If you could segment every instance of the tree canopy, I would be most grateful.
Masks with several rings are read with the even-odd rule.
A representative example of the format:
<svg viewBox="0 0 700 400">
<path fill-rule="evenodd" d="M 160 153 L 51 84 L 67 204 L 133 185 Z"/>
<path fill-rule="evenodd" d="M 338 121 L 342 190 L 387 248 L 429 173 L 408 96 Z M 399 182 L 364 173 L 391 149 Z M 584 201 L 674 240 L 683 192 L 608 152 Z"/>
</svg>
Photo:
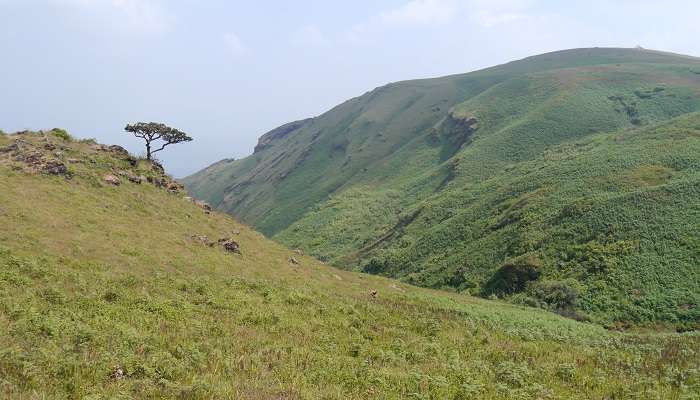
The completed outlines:
<svg viewBox="0 0 700 400">
<path fill-rule="evenodd" d="M 161 151 L 168 145 L 191 141 L 194 140 L 184 132 L 161 123 L 151 122 L 140 122 L 133 124 L 127 124 L 124 131 L 132 133 L 136 137 L 143 139 L 146 144 L 146 156 L 149 161 L 154 153 Z M 159 148 L 152 150 L 152 144 L 157 141 L 163 142 Z"/>
</svg>

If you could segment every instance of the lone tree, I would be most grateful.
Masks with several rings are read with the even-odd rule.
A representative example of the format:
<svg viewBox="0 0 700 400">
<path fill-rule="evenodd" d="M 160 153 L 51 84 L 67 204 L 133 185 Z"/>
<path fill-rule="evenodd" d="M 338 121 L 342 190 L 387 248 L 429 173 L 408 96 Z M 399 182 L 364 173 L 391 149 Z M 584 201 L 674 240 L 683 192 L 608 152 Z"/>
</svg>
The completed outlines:
<svg viewBox="0 0 700 400">
<path fill-rule="evenodd" d="M 148 160 L 151 160 L 153 154 L 162 150 L 168 145 L 191 141 L 194 140 L 185 133 L 161 123 L 149 122 L 150 123 L 139 122 L 134 124 L 129 124 L 125 127 L 125 131 L 132 133 L 135 136 L 142 139 L 146 142 L 146 156 Z M 152 150 L 151 147 L 153 142 L 158 140 L 163 142 L 159 149 Z"/>
</svg>

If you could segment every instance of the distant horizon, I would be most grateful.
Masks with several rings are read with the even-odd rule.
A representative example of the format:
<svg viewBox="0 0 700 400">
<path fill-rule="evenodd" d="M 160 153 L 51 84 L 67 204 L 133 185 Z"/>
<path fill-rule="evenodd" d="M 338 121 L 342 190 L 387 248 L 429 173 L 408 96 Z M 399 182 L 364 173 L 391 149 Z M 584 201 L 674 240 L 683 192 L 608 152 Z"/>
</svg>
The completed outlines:
<svg viewBox="0 0 700 400">
<path fill-rule="evenodd" d="M 189 133 L 195 141 L 163 151 L 162 160 L 175 177 L 184 177 L 219 160 L 249 156 L 262 133 L 288 122 L 318 115 L 347 100 L 387 83 L 462 74 L 549 52 L 590 47 L 642 48 L 682 55 L 700 54 L 700 28 L 694 23 L 700 4 L 680 0 L 662 4 L 651 1 L 605 0 L 565 4 L 544 0 L 390 0 L 344 4 L 330 4 L 315 0 L 300 2 L 263 1 L 253 4 L 215 0 L 196 4 L 182 0 L 0 0 L 0 53 L 6 56 L 5 74 L 0 77 L 5 96 L 0 100 L 0 130 L 9 131 L 64 128 L 77 137 L 122 145 L 138 155 L 141 144 L 122 131 L 127 122 L 160 121 Z"/>
</svg>

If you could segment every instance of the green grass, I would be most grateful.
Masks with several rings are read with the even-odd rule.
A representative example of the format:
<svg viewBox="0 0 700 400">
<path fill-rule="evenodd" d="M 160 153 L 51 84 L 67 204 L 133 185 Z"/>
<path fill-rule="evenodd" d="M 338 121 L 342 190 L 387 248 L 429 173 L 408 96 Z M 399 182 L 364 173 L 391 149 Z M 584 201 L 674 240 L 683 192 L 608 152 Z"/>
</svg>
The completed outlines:
<svg viewBox="0 0 700 400">
<path fill-rule="evenodd" d="M 413 398 L 417 399 L 594 398 L 640 398 L 691 399 L 700 391 L 700 337 L 696 334 L 617 333 L 541 310 L 410 286 L 389 279 L 333 269 L 309 257 L 300 256 L 220 213 L 207 214 L 181 196 L 150 185 L 125 182 L 117 187 L 102 183 L 101 176 L 108 171 L 122 170 L 152 173 L 147 162 L 132 168 L 127 161 L 93 150 L 90 142 L 58 142 L 66 158 L 85 160 L 70 165 L 71 179 L 17 170 L 21 164 L 0 155 L 0 329 L 0 393 L 2 398 L 94 398 L 283 399 Z M 192 240 L 191 235 L 206 235 L 212 240 L 231 235 L 241 244 L 242 255 L 232 255 Z M 44 153 L 42 135 L 22 135 Z M 16 137 L 0 136 L 0 147 L 12 142 Z M 287 262 L 292 255 L 301 260 L 298 267 Z M 124 371 L 121 380 L 112 377 L 118 367 Z"/>
<path fill-rule="evenodd" d="M 662 326 L 681 330 L 696 329 L 700 320 L 700 292 L 698 270 L 698 167 L 698 113 L 700 109 L 700 77 L 693 72 L 700 62 L 695 58 L 658 52 L 627 49 L 579 49 L 546 54 L 463 75 L 390 84 L 357 97 L 308 122 L 267 149 L 240 161 L 218 164 L 185 180 L 189 189 L 276 240 L 343 267 L 390 276 L 416 285 L 460 291 L 483 296 L 497 295 L 514 302 L 532 304 L 620 329 L 631 325 Z M 539 281 L 522 287 L 519 293 L 493 293 L 488 287 L 504 264 L 528 257 L 539 260 Z M 565 281 L 574 286 L 579 297 L 566 310 L 542 300 L 537 287 L 553 288 Z M 479 126 L 471 133 L 462 126 L 472 116 Z"/>
</svg>

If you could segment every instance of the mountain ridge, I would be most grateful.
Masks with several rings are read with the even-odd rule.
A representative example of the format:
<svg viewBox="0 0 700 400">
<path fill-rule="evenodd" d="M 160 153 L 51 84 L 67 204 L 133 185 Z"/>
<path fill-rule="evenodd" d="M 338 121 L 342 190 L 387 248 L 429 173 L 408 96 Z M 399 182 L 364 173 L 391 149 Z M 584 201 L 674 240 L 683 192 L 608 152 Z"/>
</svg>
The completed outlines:
<svg viewBox="0 0 700 400">
<path fill-rule="evenodd" d="M 672 158 L 684 151 L 678 144 L 665 160 L 647 154 L 655 146 L 666 146 L 675 142 L 660 136 L 645 142 L 610 141 L 610 137 L 625 137 L 626 132 L 649 132 L 671 120 L 669 131 L 685 126 L 685 146 L 697 146 L 694 125 L 700 105 L 700 60 L 694 57 L 637 49 L 595 48 L 566 50 L 535 56 L 470 73 L 387 84 L 346 102 L 288 132 L 278 143 L 249 157 L 203 170 L 183 181 L 189 190 L 279 241 L 339 265 L 403 279 L 414 284 L 463 291 L 549 307 L 536 286 L 566 280 L 589 299 L 575 309 L 603 324 L 630 323 L 697 326 L 698 289 L 678 280 L 644 288 L 647 294 L 630 301 L 629 293 L 643 292 L 627 279 L 633 271 L 631 256 L 605 246 L 604 241 L 642 240 L 632 235 L 633 221 L 621 221 L 612 240 L 585 233 L 581 229 L 605 230 L 578 217 L 573 221 L 567 245 L 553 237 L 530 238 L 532 221 L 541 224 L 581 201 L 596 203 L 618 190 L 630 194 L 643 190 L 654 174 L 672 177 L 661 181 L 662 187 L 676 179 L 692 179 L 694 156 L 684 155 L 691 164 L 679 168 Z M 580 185 L 590 185 L 585 175 L 576 170 L 570 178 L 553 172 L 524 191 L 508 189 L 518 174 L 536 164 L 534 171 L 569 160 L 560 154 L 572 153 L 581 158 L 577 168 L 592 168 L 592 160 L 608 150 L 612 159 L 603 161 L 615 175 L 615 162 L 639 163 L 639 169 L 616 177 L 631 184 L 593 185 L 590 193 L 556 189 L 572 178 Z M 531 266 L 540 272 L 536 281 L 512 291 L 494 293 L 488 286 L 502 268 L 524 259 L 538 260 Z M 614 283 L 608 272 L 559 271 L 557 265 L 575 264 L 583 242 L 603 253 L 604 262 L 624 270 Z M 649 270 L 676 276 L 651 243 L 642 247 Z M 690 276 L 697 276 L 692 250 L 685 248 L 674 262 Z M 677 229 L 676 215 L 694 216 L 695 202 L 691 199 L 687 208 L 669 209 L 669 229 Z M 595 295 L 614 304 L 607 311 L 594 301 Z M 617 211 L 622 215 L 643 206 L 628 203 Z M 633 158 L 629 157 L 619 146 L 629 146 Z M 637 217 L 650 222 L 654 215 L 641 214 Z M 692 227 L 677 234 L 692 235 Z M 479 249 L 467 241 L 485 243 Z M 491 203 L 479 205 L 488 197 Z"/>
</svg>

